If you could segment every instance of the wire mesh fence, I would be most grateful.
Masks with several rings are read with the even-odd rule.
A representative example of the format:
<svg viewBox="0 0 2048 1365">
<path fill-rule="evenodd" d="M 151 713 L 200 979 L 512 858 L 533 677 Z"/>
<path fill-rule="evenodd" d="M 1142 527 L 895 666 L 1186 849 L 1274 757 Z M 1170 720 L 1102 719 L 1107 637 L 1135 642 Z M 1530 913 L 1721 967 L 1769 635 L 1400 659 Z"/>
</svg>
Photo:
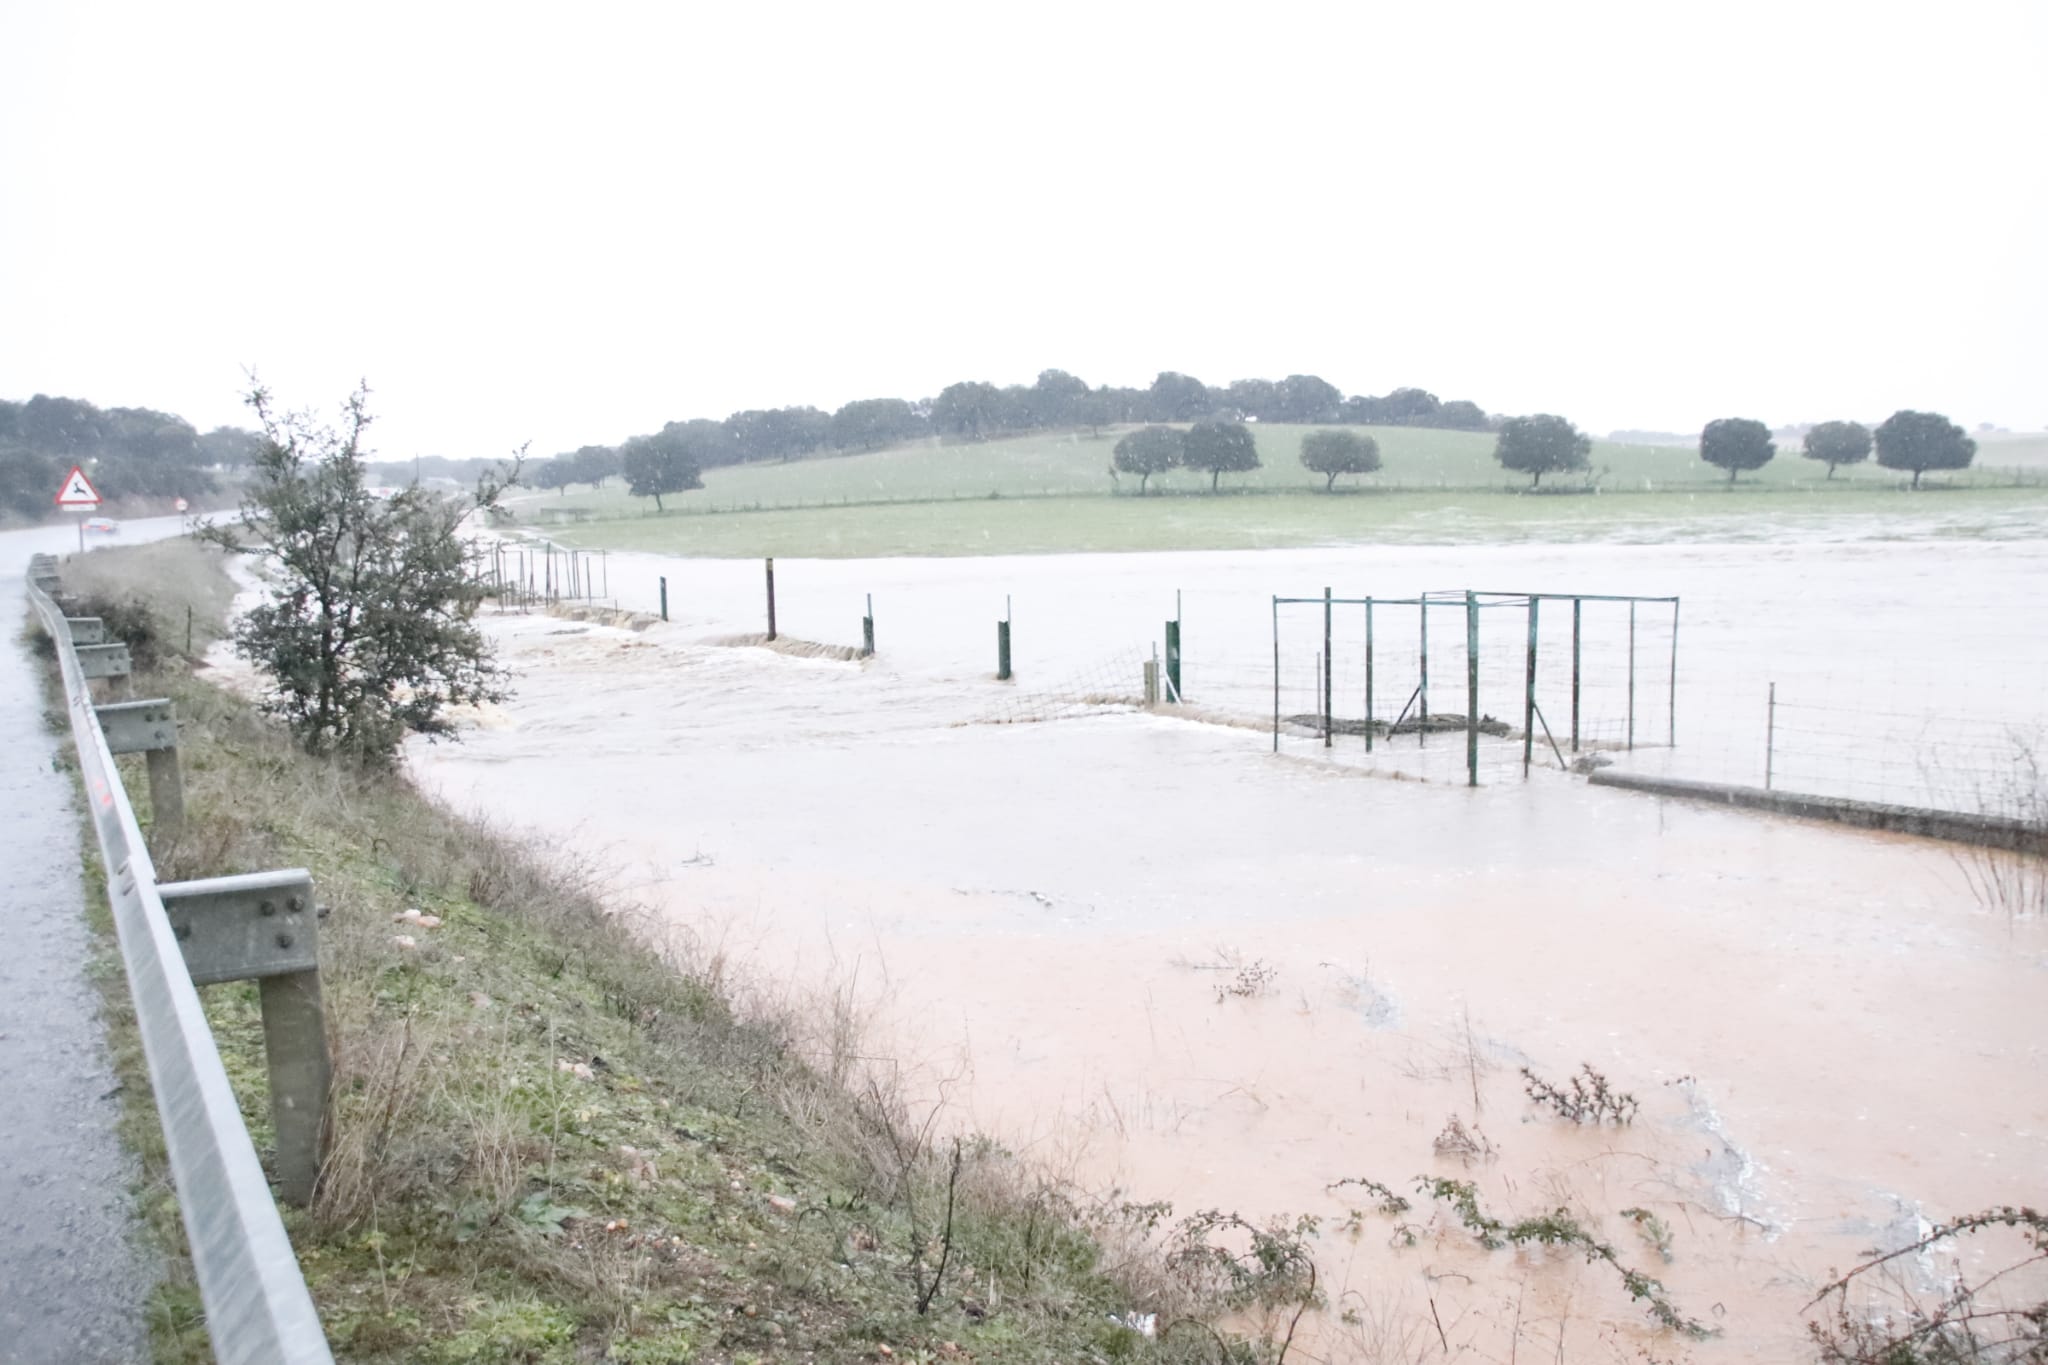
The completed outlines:
<svg viewBox="0 0 2048 1365">
<path fill-rule="evenodd" d="M 1275 752 L 1307 742 L 1332 756 L 1429 776 L 1448 776 L 1462 767 L 1464 780 L 1475 783 L 1538 766 L 1565 768 L 1584 750 L 1671 744 L 1675 732 L 1677 599 L 1570 596 L 1456 590 L 1402 598 L 1274 598 L 1270 720 Z"/>
<path fill-rule="evenodd" d="M 1032 685 L 1021 679 L 1005 690 L 1001 698 L 976 719 L 982 724 L 1036 723 L 1109 712 L 1135 710 L 1146 704 L 1144 679 L 1149 656 L 1142 650 L 1132 648 L 1108 655 L 1090 665 L 1065 672 L 1049 683 Z"/>
</svg>

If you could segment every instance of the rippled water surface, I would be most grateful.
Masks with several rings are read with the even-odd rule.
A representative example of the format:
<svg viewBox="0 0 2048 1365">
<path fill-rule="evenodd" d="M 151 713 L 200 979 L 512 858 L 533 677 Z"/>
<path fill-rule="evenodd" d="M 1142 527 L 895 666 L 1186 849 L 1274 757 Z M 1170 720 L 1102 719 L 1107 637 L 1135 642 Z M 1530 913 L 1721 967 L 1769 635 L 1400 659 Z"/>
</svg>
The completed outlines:
<svg viewBox="0 0 2048 1365">
<path fill-rule="evenodd" d="M 1254 1214 L 1315 1213 L 1330 1314 L 1314 1346 L 1323 1359 L 1373 1359 L 1372 1337 L 1414 1331 L 1478 1358 L 1634 1359 L 1651 1337 L 1609 1273 L 1576 1260 L 1483 1252 L 1416 1201 L 1417 1247 L 1390 1248 L 1390 1224 L 1332 1183 L 1365 1176 L 1408 1191 L 1421 1173 L 1473 1178 L 1501 1214 L 1575 1208 L 1723 1335 L 1656 1353 L 1726 1360 L 1799 1358 L 1800 1309 L 1829 1271 L 1914 1236 L 1922 1218 L 2038 1197 L 2048 1151 L 2048 934 L 1980 906 L 1947 847 L 1693 807 L 1590 786 L 1550 764 L 1522 777 L 1519 742 L 1493 742 L 1477 790 L 1463 787 L 1462 748 L 1446 740 L 1392 763 L 1289 731 L 1272 753 L 1274 597 L 1470 588 L 1682 596 L 1676 689 L 1670 684 L 1668 619 L 1638 615 L 1637 750 L 1614 757 L 1757 781 L 1766 697 L 1845 700 L 1816 722 L 1847 757 L 1926 748 L 1891 784 L 1937 780 L 1975 726 L 2039 724 L 2047 632 L 2024 627 L 2048 545 L 2008 543 L 1526 547 L 777 563 L 782 631 L 803 640 L 856 644 L 865 595 L 873 592 L 881 656 L 862 663 L 707 643 L 761 629 L 762 565 L 609 557 L 611 595 L 647 610 L 667 573 L 673 621 L 638 632 L 520 614 L 491 618 L 519 691 L 455 744 L 413 750 L 422 777 L 456 803 L 600 850 L 621 887 L 774 980 L 855 992 L 907 1088 L 1095 1187 Z M 1626 616 L 1589 606 L 1582 644 L 1582 743 L 1626 743 Z M 1541 1115 L 1522 1093 L 1521 1067 L 1558 1080 L 1589 1063 L 1642 1101 L 1633 1126 L 1583 1130 Z M 1182 591 L 1192 720 L 1100 705 L 1128 693 Z M 1483 618 L 1481 700 L 1519 708 L 1527 619 Z M 1321 605 L 1284 619 L 1282 711 L 1313 712 Z M 1363 714 L 1362 611 L 1333 646 L 1335 687 Z M 1406 699 L 1420 652 L 1375 638 L 1377 684 Z M 1454 1115 L 1494 1148 L 1469 1166 L 1432 1145 Z M 1019 678 L 994 682 L 994 630 L 1010 598 Z M 1673 1232 L 1668 1264 L 1620 1214 L 1648 1208 Z M 1569 717 L 1569 672 L 1541 675 L 1544 718 Z M 1873 738 L 1882 715 L 1925 716 L 1923 742 Z M 1877 781 L 1802 739 L 1817 773 Z M 1464 685 L 1464 659 L 1430 663 Z M 1943 1263 L 1912 1267 L 1937 1288 Z"/>
</svg>

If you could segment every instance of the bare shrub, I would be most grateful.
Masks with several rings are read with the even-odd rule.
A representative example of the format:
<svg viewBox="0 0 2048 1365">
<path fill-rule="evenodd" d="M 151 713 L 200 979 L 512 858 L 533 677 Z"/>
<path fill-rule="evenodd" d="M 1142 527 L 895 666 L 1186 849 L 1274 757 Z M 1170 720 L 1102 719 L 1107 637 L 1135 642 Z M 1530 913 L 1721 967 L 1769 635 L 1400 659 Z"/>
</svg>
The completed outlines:
<svg viewBox="0 0 2048 1365">
<path fill-rule="evenodd" d="M 1456 1114 L 1452 1114 L 1431 1145 L 1439 1156 L 1456 1159 L 1468 1166 L 1475 1160 L 1491 1160 L 1497 1155 L 1496 1149 L 1476 1124 L 1468 1128 Z"/>
<path fill-rule="evenodd" d="M 1580 1072 L 1569 1078 L 1565 1087 L 1554 1086 L 1540 1077 L 1529 1067 L 1520 1068 L 1527 1094 L 1532 1101 L 1553 1110 L 1558 1116 L 1576 1124 L 1600 1125 L 1610 1123 L 1620 1126 L 1631 1124 L 1640 1106 L 1631 1093 L 1614 1090 L 1605 1076 L 1589 1064 L 1582 1064 Z"/>
<path fill-rule="evenodd" d="M 1985 814 L 2013 822 L 2014 836 L 2010 847 L 1971 845 L 1955 853 L 1954 858 L 1976 900 L 1987 910 L 2005 916 L 2009 923 L 2048 920 L 2048 773 L 2044 773 L 2040 756 L 2030 742 L 2015 736 L 2013 772 L 2003 791 L 1978 798 Z"/>
<path fill-rule="evenodd" d="M 1822 1365 L 2004 1365 L 2048 1360 L 2048 1302 L 2039 1268 L 2048 1262 L 2048 1216 L 2027 1207 L 1998 1206 L 1940 1223 L 1914 1242 L 1870 1259 L 1825 1286 L 1808 1305 L 1808 1312 L 1825 1305 L 1824 1316 L 1808 1323 L 1809 1333 Z M 1919 1257 L 1955 1239 L 1992 1236 L 2017 1233 L 2019 1248 L 2000 1268 L 1965 1278 L 1958 1263 L 1946 1290 L 1933 1299 L 1911 1293 L 1893 1272 L 1900 1262 Z M 1877 1301 L 1861 1307 L 1851 1305 L 1852 1288 L 1870 1291 Z"/>
</svg>

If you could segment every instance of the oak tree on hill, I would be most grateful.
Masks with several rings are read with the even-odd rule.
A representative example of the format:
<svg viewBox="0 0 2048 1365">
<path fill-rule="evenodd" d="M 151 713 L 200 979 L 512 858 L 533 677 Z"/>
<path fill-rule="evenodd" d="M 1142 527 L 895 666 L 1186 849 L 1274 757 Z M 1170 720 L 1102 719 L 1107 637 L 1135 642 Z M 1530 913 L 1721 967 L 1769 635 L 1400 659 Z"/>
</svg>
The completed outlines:
<svg viewBox="0 0 2048 1365">
<path fill-rule="evenodd" d="M 1146 491 L 1150 475 L 1179 467 L 1183 460 L 1184 437 L 1182 432 L 1172 427 L 1154 425 L 1144 427 L 1121 438 L 1113 449 L 1113 469 L 1125 473 L 1135 473 L 1141 478 L 1141 495 Z"/>
<path fill-rule="evenodd" d="M 1738 473 L 1760 469 L 1775 456 L 1775 447 L 1769 428 L 1759 420 L 1742 418 L 1724 418 L 1710 421 L 1702 431 L 1699 453 L 1704 461 L 1728 472 L 1730 487 L 1734 484 Z"/>
<path fill-rule="evenodd" d="M 1378 444 L 1374 438 L 1345 430 L 1325 430 L 1310 431 L 1301 439 L 1300 460 L 1307 469 L 1326 475 L 1326 492 L 1333 491 L 1335 478 L 1341 474 L 1360 474 L 1376 472 L 1381 466 Z"/>
<path fill-rule="evenodd" d="M 1860 463 L 1868 458 L 1872 447 L 1871 432 L 1861 424 L 1853 421 L 1831 421 L 1818 424 L 1806 433 L 1803 443 L 1803 456 L 1808 459 L 1826 462 L 1827 477 L 1831 479 L 1838 465 Z"/>
<path fill-rule="evenodd" d="M 703 487 L 699 465 L 692 456 L 688 439 L 682 432 L 666 430 L 660 433 L 631 438 L 621 448 L 621 470 L 627 481 L 629 493 L 635 497 L 653 497 L 658 512 L 665 510 L 662 501 L 664 495 Z"/>
<path fill-rule="evenodd" d="M 1157 375 L 1148 392 L 1150 416 L 1155 421 L 1167 422 L 1196 420 L 1210 412 L 1213 400 L 1206 386 L 1193 377 L 1168 370 Z"/>
<path fill-rule="evenodd" d="M 1591 440 L 1566 419 L 1549 413 L 1505 419 L 1497 437 L 1495 457 L 1506 469 L 1532 474 L 1532 488 L 1540 486 L 1540 478 L 1546 473 L 1586 469 L 1589 463 Z"/>
<path fill-rule="evenodd" d="M 1971 462 L 1977 449 L 1975 441 L 1964 433 L 1963 429 L 1940 414 L 1900 410 L 1880 424 L 1874 434 L 1877 462 L 1885 468 L 1912 471 L 1912 486 L 1917 489 L 1923 471 L 1966 468 Z"/>
<path fill-rule="evenodd" d="M 1216 491 L 1221 472 L 1244 472 L 1262 467 L 1252 433 L 1244 424 L 1232 421 L 1205 421 L 1193 424 L 1184 437 L 1183 462 L 1187 467 L 1209 471 L 1212 476 L 1212 492 Z"/>
</svg>

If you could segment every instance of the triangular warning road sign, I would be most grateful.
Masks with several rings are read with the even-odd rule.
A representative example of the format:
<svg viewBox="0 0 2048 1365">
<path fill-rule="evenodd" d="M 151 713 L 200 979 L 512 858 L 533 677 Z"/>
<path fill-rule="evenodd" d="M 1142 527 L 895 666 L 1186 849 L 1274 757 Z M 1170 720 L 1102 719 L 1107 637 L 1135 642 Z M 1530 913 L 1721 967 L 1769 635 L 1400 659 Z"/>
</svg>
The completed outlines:
<svg viewBox="0 0 2048 1365">
<path fill-rule="evenodd" d="M 66 508 L 86 508 L 97 507 L 101 501 L 101 497 L 90 483 L 79 466 L 74 465 L 55 499 L 56 505 Z"/>
</svg>

